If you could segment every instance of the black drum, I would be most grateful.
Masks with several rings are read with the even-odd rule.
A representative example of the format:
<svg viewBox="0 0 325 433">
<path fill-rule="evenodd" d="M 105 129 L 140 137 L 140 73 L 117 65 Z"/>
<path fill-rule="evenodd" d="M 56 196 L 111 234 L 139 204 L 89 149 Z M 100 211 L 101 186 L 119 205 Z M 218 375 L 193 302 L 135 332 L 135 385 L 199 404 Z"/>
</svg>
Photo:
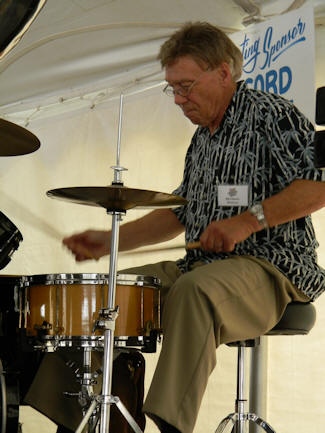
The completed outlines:
<svg viewBox="0 0 325 433">
<path fill-rule="evenodd" d="M 23 239 L 22 235 L 16 226 L 0 211 L 0 269 L 2 269 L 10 262 L 12 254 L 18 249 L 19 244 Z"/>
<path fill-rule="evenodd" d="M 6 418 L 6 426 L 5 433 L 15 433 L 19 431 L 19 406 L 23 404 L 24 398 L 34 378 L 43 357 L 43 353 L 36 351 L 27 351 L 23 349 L 26 345 L 24 331 L 22 328 L 23 320 L 21 309 L 25 276 L 15 275 L 0 275 L 0 431 L 3 432 L 3 423 Z"/>
</svg>

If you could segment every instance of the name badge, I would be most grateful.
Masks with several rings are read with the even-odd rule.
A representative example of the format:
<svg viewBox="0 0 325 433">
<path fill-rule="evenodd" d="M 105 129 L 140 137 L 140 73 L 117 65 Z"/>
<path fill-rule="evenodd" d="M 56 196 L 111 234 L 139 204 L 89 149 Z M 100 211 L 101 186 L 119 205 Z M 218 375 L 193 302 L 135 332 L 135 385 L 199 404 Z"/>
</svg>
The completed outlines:
<svg viewBox="0 0 325 433">
<path fill-rule="evenodd" d="M 218 206 L 248 206 L 248 185 L 218 185 Z"/>
</svg>

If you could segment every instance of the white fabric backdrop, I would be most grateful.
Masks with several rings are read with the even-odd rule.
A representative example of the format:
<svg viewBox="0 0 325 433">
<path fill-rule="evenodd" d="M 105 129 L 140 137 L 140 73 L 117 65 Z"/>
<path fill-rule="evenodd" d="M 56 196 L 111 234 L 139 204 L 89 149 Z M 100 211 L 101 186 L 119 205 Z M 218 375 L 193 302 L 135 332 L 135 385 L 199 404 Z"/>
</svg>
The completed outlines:
<svg viewBox="0 0 325 433">
<path fill-rule="evenodd" d="M 115 100 L 89 109 L 33 122 L 28 126 L 41 140 L 41 148 L 35 154 L 0 159 L 1 187 L 1 210 L 17 225 L 25 239 L 13 256 L 12 261 L 1 273 L 22 275 L 47 274 L 62 272 L 80 273 L 97 272 L 107 272 L 108 264 L 105 259 L 80 265 L 61 246 L 60 237 L 90 227 L 110 227 L 110 219 L 102 209 L 78 205 L 47 198 L 45 194 L 47 190 L 60 187 L 88 185 L 109 185 L 112 179 L 111 165 L 115 164 L 115 155 L 119 101 Z M 325 324 L 325 295 L 315 303 L 318 314 L 317 322 L 309 337 L 273 337 L 269 339 L 268 402 L 267 420 L 281 433 L 323 433 L 325 414 L 324 404 L 325 386 L 325 339 L 323 331 Z M 122 175 L 126 186 L 169 192 L 179 183 L 182 175 L 184 155 L 194 128 L 182 115 L 169 98 L 161 96 L 160 90 L 156 89 L 138 96 L 126 97 L 123 121 L 121 163 L 130 170 Z M 212 375 L 200 412 L 195 433 L 213 432 L 221 418 L 233 410 L 236 351 L 223 346 L 218 352 L 218 364 Z M 119 268 L 164 259 L 173 259 L 181 255 L 180 251 L 163 252 L 154 255 L 120 256 Z M 325 30 L 319 27 L 316 36 L 316 86 L 324 86 L 324 50 Z M 320 263 L 325 267 L 325 210 L 321 210 L 313 216 L 320 243 L 319 254 Z M 24 433 L 35 433 L 55 431 L 54 426 L 41 427 L 38 418 L 34 425 L 30 418 L 24 418 Z M 149 383 L 158 354 L 146 355 L 147 364 L 146 387 Z M 125 220 L 138 217 L 143 211 L 129 211 Z M 149 422 L 146 433 L 156 433 L 157 429 Z M 183 241 L 181 237 L 169 244 L 177 244 Z"/>
<path fill-rule="evenodd" d="M 108 272 L 108 259 L 78 265 L 69 253 L 61 245 L 62 236 L 91 227 L 110 228 L 110 218 L 103 209 L 74 204 L 45 197 L 48 189 L 72 186 L 101 186 L 110 184 L 113 178 L 110 166 L 115 165 L 119 100 L 95 108 L 34 123 L 30 129 L 41 139 L 41 148 L 33 154 L 0 160 L 2 195 L 2 210 L 16 225 L 24 236 L 24 240 L 13 256 L 11 263 L 0 273 L 5 274 L 26 275 L 64 273 L 97 273 Z M 182 177 L 184 156 L 194 129 L 193 125 L 184 118 L 171 99 L 162 95 L 160 88 L 137 96 L 125 97 L 121 146 L 121 164 L 129 170 L 122 175 L 126 186 L 166 192 L 171 192 L 179 183 Z M 210 431 L 217 422 L 233 405 L 235 352 L 225 347 L 220 350 L 225 356 L 218 365 L 217 387 L 223 398 L 218 399 L 213 388 L 208 390 L 205 404 L 209 415 L 203 410 L 198 426 L 198 432 Z M 183 250 L 151 254 L 131 255 L 120 255 L 119 268 L 123 268 L 161 260 L 175 259 L 183 255 Z M 146 389 L 149 384 L 158 354 L 147 355 Z M 123 221 L 136 218 L 146 211 L 131 210 Z M 181 235 L 167 245 L 185 243 Z M 158 431 L 149 420 L 147 429 L 149 433 Z"/>
<path fill-rule="evenodd" d="M 2 211 L 17 225 L 25 239 L 13 256 L 12 261 L 1 273 L 6 274 L 33 275 L 38 274 L 108 272 L 108 263 L 106 259 L 77 265 L 70 254 L 62 248 L 60 240 L 63 235 L 82 230 L 89 227 L 110 227 L 110 219 L 101 208 L 78 205 L 48 198 L 45 194 L 48 189 L 72 186 L 101 186 L 110 184 L 112 179 L 111 165 L 115 164 L 119 100 L 94 108 L 42 121 L 31 125 L 31 129 L 41 139 L 42 147 L 33 154 L 17 157 L 4 158 L 0 159 L 2 198 Z M 121 150 L 121 163 L 130 170 L 122 175 L 126 186 L 171 192 L 181 179 L 183 168 L 183 159 L 194 128 L 174 105 L 172 99 L 162 96 L 159 88 L 141 95 L 125 97 Z M 321 433 L 323 428 L 323 397 L 325 393 L 325 340 L 323 333 L 325 300 L 321 298 L 316 304 L 318 311 L 318 321 L 310 336 L 302 338 L 295 337 L 271 338 L 269 353 L 268 419 L 280 432 L 310 433 Z M 212 376 L 200 413 L 195 433 L 213 431 L 221 418 L 233 410 L 235 387 L 235 372 L 236 350 L 224 347 L 218 351 L 218 365 Z M 119 268 L 164 259 L 174 259 L 181 255 L 182 251 L 166 251 L 158 254 L 132 256 L 120 255 Z M 325 231 L 323 227 L 324 211 L 315 214 L 315 221 L 321 243 L 320 258 L 325 266 Z M 150 380 L 158 354 L 146 355 L 147 363 L 146 387 Z M 138 217 L 143 211 L 131 210 L 125 220 Z M 158 431 L 150 421 L 146 431 L 150 433 Z M 176 244 L 184 242 L 181 237 L 168 244 Z M 314 413 L 318 413 L 317 419 L 310 419 Z"/>
</svg>

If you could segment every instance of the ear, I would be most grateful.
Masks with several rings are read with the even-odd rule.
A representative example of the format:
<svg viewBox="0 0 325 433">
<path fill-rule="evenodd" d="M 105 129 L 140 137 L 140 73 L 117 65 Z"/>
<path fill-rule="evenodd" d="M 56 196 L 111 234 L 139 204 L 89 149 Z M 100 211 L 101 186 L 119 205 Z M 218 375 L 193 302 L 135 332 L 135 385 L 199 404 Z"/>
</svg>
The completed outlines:
<svg viewBox="0 0 325 433">
<path fill-rule="evenodd" d="M 222 84 L 227 85 L 233 81 L 232 79 L 230 67 L 228 63 L 224 62 L 219 66 L 219 69 L 221 81 Z"/>
</svg>

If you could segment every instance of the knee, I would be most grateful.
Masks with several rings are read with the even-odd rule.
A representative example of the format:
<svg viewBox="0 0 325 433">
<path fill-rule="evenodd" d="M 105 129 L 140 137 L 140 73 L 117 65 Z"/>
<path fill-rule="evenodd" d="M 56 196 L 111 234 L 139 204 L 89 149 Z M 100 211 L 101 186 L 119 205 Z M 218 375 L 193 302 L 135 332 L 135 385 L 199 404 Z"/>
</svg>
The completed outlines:
<svg viewBox="0 0 325 433">
<path fill-rule="evenodd" d="M 169 292 L 168 297 L 182 299 L 189 299 L 190 297 L 197 296 L 200 291 L 199 285 L 193 277 L 190 272 L 182 274 L 172 286 Z"/>
<path fill-rule="evenodd" d="M 204 309 L 210 308 L 209 305 L 209 300 L 204 291 L 197 280 L 191 276 L 191 273 L 187 273 L 178 278 L 178 279 L 171 288 L 166 298 L 164 305 L 164 310 L 174 310 L 176 309 L 178 313 L 182 310 L 186 311 L 190 314 L 195 314 L 194 311 L 198 311 Z"/>
</svg>

